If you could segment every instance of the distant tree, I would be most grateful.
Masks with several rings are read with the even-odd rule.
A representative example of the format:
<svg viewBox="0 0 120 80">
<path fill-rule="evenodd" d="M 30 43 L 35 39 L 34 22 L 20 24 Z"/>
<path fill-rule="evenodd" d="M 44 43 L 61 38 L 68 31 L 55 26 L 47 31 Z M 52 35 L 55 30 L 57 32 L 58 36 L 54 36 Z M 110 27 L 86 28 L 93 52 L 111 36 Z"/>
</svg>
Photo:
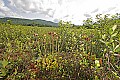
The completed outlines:
<svg viewBox="0 0 120 80">
<path fill-rule="evenodd" d="M 87 28 L 93 28 L 93 23 L 94 23 L 92 18 L 88 18 L 87 20 L 83 20 L 83 26 Z"/>
<path fill-rule="evenodd" d="M 96 17 L 96 24 L 97 24 L 96 28 L 103 28 L 107 27 L 111 20 L 110 15 L 110 14 L 103 15 L 101 14 L 97 14 Z"/>
<path fill-rule="evenodd" d="M 13 22 L 11 20 L 7 20 L 7 23 L 10 24 Z"/>
<path fill-rule="evenodd" d="M 72 21 L 67 22 L 60 20 L 59 24 L 59 28 L 60 27 L 72 28 L 73 26 L 74 25 L 70 22 Z"/>
<path fill-rule="evenodd" d="M 112 15 L 112 18 L 113 20 L 120 19 L 120 13 L 116 13 L 115 15 Z"/>
</svg>

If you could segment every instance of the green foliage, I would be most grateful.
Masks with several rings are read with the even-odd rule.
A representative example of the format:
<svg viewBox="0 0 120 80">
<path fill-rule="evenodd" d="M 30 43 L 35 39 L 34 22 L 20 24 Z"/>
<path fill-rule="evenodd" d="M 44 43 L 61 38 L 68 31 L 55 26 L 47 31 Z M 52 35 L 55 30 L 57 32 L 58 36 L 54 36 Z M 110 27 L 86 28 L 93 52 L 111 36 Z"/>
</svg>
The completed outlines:
<svg viewBox="0 0 120 80">
<path fill-rule="evenodd" d="M 88 19 L 83 21 L 83 25 L 85 28 L 92 29 L 90 28 L 95 29 L 100 29 L 98 30 L 102 29 L 106 30 L 110 28 L 108 27 L 111 27 L 113 25 L 119 25 L 120 21 L 120 15 L 119 17 L 120 14 L 116 13 L 115 15 L 105 14 L 107 15 L 100 14 L 96 15 L 95 19 L 97 20 L 95 22 L 92 18 L 88 18 Z"/>
<path fill-rule="evenodd" d="M 83 26 L 87 28 L 94 28 L 93 25 L 94 22 L 93 22 L 92 18 L 88 18 L 88 19 L 83 21 Z"/>
<path fill-rule="evenodd" d="M 120 31 L 119 27 L 120 25 L 117 23 L 113 23 L 109 22 L 109 20 L 107 16 L 103 17 L 102 19 L 99 15 L 98 18 L 98 22 L 100 22 L 96 24 L 90 23 L 86 25 L 91 25 L 92 29 L 80 28 L 82 29 L 73 28 L 74 25 L 69 22 L 60 21 L 59 25 L 60 27 L 59 28 L 39 27 L 31 27 L 18 25 L 18 26 L 13 25 L 9 24 L 0 24 L 0 79 L 5 80 L 58 80 L 89 80 L 87 79 L 94 80 L 103 80 L 101 79 L 110 80 L 108 79 L 115 80 L 119 80 L 120 78 L 120 59 L 119 61 L 120 55 Z M 116 20 L 116 22 L 119 21 L 120 20 Z M 94 26 L 96 25 L 97 27 Z"/>
</svg>

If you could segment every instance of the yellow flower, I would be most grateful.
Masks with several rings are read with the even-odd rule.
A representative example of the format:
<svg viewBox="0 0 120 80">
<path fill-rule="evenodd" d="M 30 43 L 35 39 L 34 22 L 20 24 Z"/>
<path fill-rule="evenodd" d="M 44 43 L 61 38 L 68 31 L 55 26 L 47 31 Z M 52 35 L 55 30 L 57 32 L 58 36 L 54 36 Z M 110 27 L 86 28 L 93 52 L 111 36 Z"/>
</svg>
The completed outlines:
<svg viewBox="0 0 120 80">
<path fill-rule="evenodd" d="M 96 42 L 92 42 L 93 46 L 95 43 Z"/>
</svg>

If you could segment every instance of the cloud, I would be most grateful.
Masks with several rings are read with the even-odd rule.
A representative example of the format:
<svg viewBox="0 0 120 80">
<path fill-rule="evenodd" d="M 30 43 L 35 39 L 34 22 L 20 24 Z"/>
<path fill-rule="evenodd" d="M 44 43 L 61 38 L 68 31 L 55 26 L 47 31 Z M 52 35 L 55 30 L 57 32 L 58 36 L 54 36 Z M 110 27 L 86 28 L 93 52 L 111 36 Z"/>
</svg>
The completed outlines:
<svg viewBox="0 0 120 80">
<path fill-rule="evenodd" d="M 84 16 L 88 18 L 89 17 L 91 17 L 91 15 L 89 14 L 84 14 Z"/>
<path fill-rule="evenodd" d="M 57 22 L 62 19 L 63 20 L 67 21 L 71 21 L 76 24 L 80 24 L 83 20 L 90 17 L 94 17 L 97 14 L 102 13 L 100 14 L 113 13 L 120 12 L 120 4 L 119 6 L 120 0 L 5 0 L 9 3 L 3 3 L 6 1 L 0 0 L 0 2 L 2 6 L 2 8 L 0 8 L 0 15 L 8 16 L 10 15 L 23 16 L 25 18 L 39 18 L 52 21 Z M 11 14 L 8 14 L 9 13 Z"/>
<path fill-rule="evenodd" d="M 61 20 L 58 19 L 54 19 L 53 21 L 57 23 Z"/>
<path fill-rule="evenodd" d="M 17 17 L 15 16 L 19 17 L 23 17 L 13 12 L 12 11 L 11 9 L 6 6 L 3 0 L 0 0 L 0 16 L 3 17 Z"/>
<path fill-rule="evenodd" d="M 58 4 L 62 5 L 63 1 L 64 0 L 58 0 Z"/>
<path fill-rule="evenodd" d="M 14 12 L 18 14 L 19 15 L 21 15 L 25 18 L 37 18 L 46 19 L 50 19 L 54 17 L 54 14 L 58 6 L 60 6 L 60 3 L 59 5 L 58 0 L 9 0 L 9 6 L 12 10 L 16 10 Z"/>
<path fill-rule="evenodd" d="M 10 15 L 7 13 L 10 12 L 10 9 L 7 7 L 5 5 L 3 1 L 4 0 L 0 0 L 0 11 L 1 15 L 6 16 Z"/>
<path fill-rule="evenodd" d="M 5 7 L 1 7 L 0 10 L 1 12 L 7 15 L 9 14 L 7 12 L 11 11 L 8 9 L 10 8 Z"/>
<path fill-rule="evenodd" d="M 97 9 L 94 10 L 90 13 L 95 13 L 99 11 L 98 7 Z"/>
<path fill-rule="evenodd" d="M 15 5 L 13 6 L 16 8 L 19 12 L 19 10 L 25 13 L 46 13 L 44 14 L 50 13 L 48 12 L 52 10 L 53 12 L 55 10 L 55 6 L 57 6 L 58 2 L 57 4 L 56 0 L 8 0 L 11 2 L 11 6 Z"/>
<path fill-rule="evenodd" d="M 104 15 L 104 13 L 108 13 L 115 10 L 117 8 L 115 7 L 111 7 L 107 9 L 102 12 Z"/>
</svg>

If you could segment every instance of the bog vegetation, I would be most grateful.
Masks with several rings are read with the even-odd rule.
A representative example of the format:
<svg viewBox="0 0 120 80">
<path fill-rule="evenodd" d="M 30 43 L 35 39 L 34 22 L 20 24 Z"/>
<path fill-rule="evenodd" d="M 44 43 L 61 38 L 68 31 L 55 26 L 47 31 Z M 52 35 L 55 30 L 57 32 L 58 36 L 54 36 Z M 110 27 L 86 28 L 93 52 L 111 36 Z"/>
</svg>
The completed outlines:
<svg viewBox="0 0 120 80">
<path fill-rule="evenodd" d="M 60 26 L 56 28 L 52 27 L 32 27 L 28 26 L 14 25 L 3 23 L 0 24 L 0 79 L 5 80 L 120 80 L 120 18 L 119 14 L 117 14 L 111 17 L 109 15 L 105 15 L 102 17 L 101 15 L 97 15 L 96 18 L 96 22 L 93 22 L 92 18 L 90 18 L 84 21 L 84 25 L 79 27 L 75 27 L 69 22 L 60 21 L 59 25 Z"/>
</svg>

